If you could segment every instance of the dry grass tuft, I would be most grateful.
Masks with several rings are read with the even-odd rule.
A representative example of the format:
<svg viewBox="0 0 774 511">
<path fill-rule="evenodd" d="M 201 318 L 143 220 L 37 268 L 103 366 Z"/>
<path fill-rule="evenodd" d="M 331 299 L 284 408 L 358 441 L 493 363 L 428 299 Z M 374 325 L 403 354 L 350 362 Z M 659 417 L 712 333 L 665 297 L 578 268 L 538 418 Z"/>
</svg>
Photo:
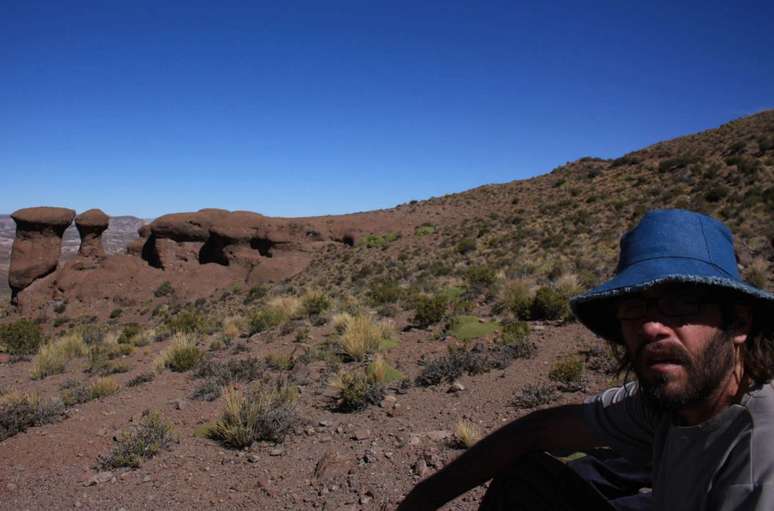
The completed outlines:
<svg viewBox="0 0 774 511">
<path fill-rule="evenodd" d="M 481 438 L 481 433 L 479 428 L 474 423 L 464 420 L 460 420 L 456 425 L 454 431 L 454 441 L 456 445 L 460 447 L 469 448 L 476 444 Z"/>
<path fill-rule="evenodd" d="M 41 379 L 54 374 L 64 373 L 67 363 L 71 360 L 78 357 L 82 357 L 88 354 L 89 350 L 83 339 L 81 334 L 73 333 L 48 344 L 42 346 L 33 360 L 33 365 L 30 376 L 34 379 Z"/>
<path fill-rule="evenodd" d="M 184 372 L 189 370 L 198 364 L 203 355 L 202 351 L 197 347 L 195 338 L 190 334 L 180 333 L 176 333 L 170 346 L 166 349 L 155 359 L 153 364 L 156 371 L 160 373 L 163 369 L 168 368 L 176 372 Z"/>
<path fill-rule="evenodd" d="M 339 344 L 343 352 L 354 360 L 363 360 L 367 354 L 373 353 L 387 346 L 393 342 L 396 337 L 392 323 L 386 320 L 380 321 L 375 321 L 371 316 L 364 314 L 358 314 L 346 323 L 344 330 L 339 339 Z"/>
</svg>

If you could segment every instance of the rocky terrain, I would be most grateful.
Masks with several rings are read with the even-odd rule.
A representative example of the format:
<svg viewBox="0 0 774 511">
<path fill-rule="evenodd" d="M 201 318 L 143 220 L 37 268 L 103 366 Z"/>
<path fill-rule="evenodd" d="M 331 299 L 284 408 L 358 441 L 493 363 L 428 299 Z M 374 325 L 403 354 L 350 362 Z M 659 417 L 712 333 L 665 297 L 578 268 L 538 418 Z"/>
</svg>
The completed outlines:
<svg viewBox="0 0 774 511">
<path fill-rule="evenodd" d="M 53 271 L 19 285 L 18 304 L 0 311 L 0 457 L 10 461 L 0 466 L 0 509 L 149 509 L 390 509 L 420 479 L 440 467 L 481 435 L 535 408 L 580 400 L 618 380 L 613 353 L 569 317 L 566 298 L 608 277 L 615 264 L 618 239 L 648 208 L 685 207 L 721 217 L 735 232 L 740 267 L 747 280 L 771 290 L 774 247 L 774 111 L 768 111 L 701 133 L 656 144 L 613 160 L 586 157 L 529 180 L 485 186 L 462 193 L 403 204 L 388 210 L 330 217 L 277 220 L 248 212 L 213 210 L 165 215 L 145 226 L 123 255 L 109 255 L 108 230 L 100 236 L 107 255 L 94 250 L 100 216 L 78 212 L 91 248 L 72 258 L 61 257 Z M 445 509 L 474 510 L 482 487 L 448 505 Z M 42 211 L 24 214 L 37 233 L 45 231 Z M 77 235 L 69 253 L 80 251 Z"/>
</svg>

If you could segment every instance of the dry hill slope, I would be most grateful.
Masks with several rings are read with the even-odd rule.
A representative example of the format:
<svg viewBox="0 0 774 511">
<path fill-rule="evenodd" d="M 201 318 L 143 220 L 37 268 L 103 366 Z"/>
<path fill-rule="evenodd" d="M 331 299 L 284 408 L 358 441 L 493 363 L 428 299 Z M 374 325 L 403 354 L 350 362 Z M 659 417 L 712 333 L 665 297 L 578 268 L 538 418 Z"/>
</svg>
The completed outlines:
<svg viewBox="0 0 774 511">
<path fill-rule="evenodd" d="M 725 219 L 737 232 L 741 264 L 749 280 L 771 288 L 774 193 L 774 112 L 765 112 L 710 131 L 657 144 L 614 160 L 582 159 L 535 178 L 402 205 L 383 214 L 413 219 L 416 229 L 373 232 L 352 246 L 329 244 L 303 272 L 284 282 L 250 287 L 238 284 L 191 302 L 172 285 L 161 285 L 137 304 L 113 297 L 108 321 L 102 322 L 60 306 L 35 318 L 51 343 L 38 356 L 15 357 L 0 366 L 0 456 L 0 509 L 111 508 L 345 510 L 389 509 L 420 479 L 460 453 L 473 428 L 485 433 L 540 406 L 578 401 L 615 381 L 611 356 L 593 336 L 567 318 L 566 296 L 603 278 L 613 266 L 618 236 L 648 208 L 678 206 L 703 210 Z M 34 345 L 37 328 L 8 307 L 0 313 L 0 333 L 14 333 L 5 350 L 18 352 Z M 481 488 L 447 506 L 453 510 L 474 510 Z M 166 443 L 164 423 L 173 428 L 174 440 Z M 147 448 L 167 443 L 154 457 Z"/>
</svg>

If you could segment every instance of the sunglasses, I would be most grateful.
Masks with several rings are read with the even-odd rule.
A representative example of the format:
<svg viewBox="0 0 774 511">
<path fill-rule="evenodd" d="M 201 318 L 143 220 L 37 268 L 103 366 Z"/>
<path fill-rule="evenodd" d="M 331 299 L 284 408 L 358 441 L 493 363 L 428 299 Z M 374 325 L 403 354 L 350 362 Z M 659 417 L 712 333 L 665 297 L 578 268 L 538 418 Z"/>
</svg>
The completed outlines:
<svg viewBox="0 0 774 511">
<path fill-rule="evenodd" d="M 616 317 L 620 320 L 635 320 L 644 318 L 653 306 L 662 316 L 677 318 L 696 316 L 700 313 L 703 305 L 717 303 L 713 298 L 690 294 L 682 295 L 671 295 L 651 298 L 637 297 L 631 297 L 618 300 L 616 307 Z"/>
</svg>

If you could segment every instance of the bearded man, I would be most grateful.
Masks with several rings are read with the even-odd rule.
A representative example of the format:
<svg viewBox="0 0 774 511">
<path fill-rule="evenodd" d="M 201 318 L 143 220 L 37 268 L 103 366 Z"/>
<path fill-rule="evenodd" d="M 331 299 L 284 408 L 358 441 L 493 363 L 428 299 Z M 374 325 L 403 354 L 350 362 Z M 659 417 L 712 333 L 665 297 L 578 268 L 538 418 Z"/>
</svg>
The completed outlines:
<svg viewBox="0 0 774 511">
<path fill-rule="evenodd" d="M 684 210 L 655 210 L 645 215 L 639 224 L 622 238 L 618 268 L 613 279 L 571 300 L 572 309 L 578 320 L 613 346 L 627 375 L 633 372 L 637 380 L 605 391 L 583 404 L 561 406 L 534 412 L 497 430 L 431 477 L 419 483 L 398 507 L 399 511 L 436 509 L 462 493 L 493 478 L 479 509 L 488 511 L 525 509 L 662 510 L 774 510 L 774 328 L 774 295 L 744 282 L 739 275 L 730 229 L 714 218 Z M 609 445 L 621 457 L 602 461 L 590 456 L 567 465 L 546 453 L 563 450 L 586 451 Z"/>
</svg>

